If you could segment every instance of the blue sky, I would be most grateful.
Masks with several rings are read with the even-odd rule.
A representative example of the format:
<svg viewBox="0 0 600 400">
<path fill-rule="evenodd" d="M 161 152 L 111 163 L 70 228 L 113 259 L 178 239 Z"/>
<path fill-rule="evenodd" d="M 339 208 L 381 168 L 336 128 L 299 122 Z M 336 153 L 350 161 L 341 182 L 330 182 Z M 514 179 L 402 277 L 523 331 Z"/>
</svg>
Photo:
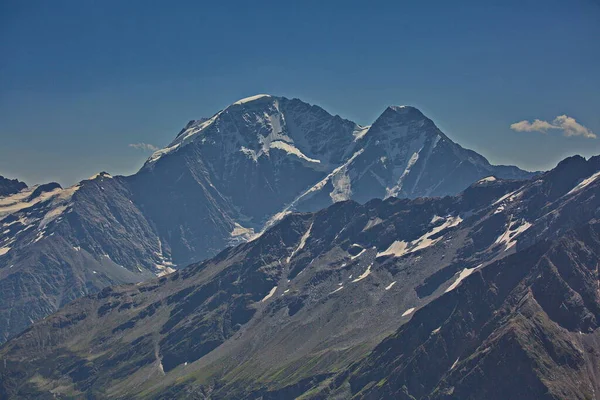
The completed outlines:
<svg viewBox="0 0 600 400">
<path fill-rule="evenodd" d="M 600 139 L 564 135 L 565 127 L 554 119 L 565 114 L 600 137 L 600 0 L 479 1 L 305 1 L 299 2 L 231 1 L 225 2 L 129 0 L 125 1 L 36 1 L 4 0 L 0 4 L 0 174 L 35 183 L 55 180 L 66 186 L 104 169 L 113 174 L 134 173 L 150 154 L 127 145 L 140 142 L 162 147 L 169 143 L 188 120 L 209 116 L 237 99 L 259 93 L 297 97 L 362 124 L 369 124 L 390 104 L 416 105 L 455 141 L 484 155 L 492 162 L 518 165 L 528 169 L 549 169 L 563 157 L 577 153 L 588 156 L 600 153 Z M 510 124 L 537 119 L 549 124 L 525 125 L 526 130 L 547 127 L 541 132 L 512 130 Z"/>
</svg>

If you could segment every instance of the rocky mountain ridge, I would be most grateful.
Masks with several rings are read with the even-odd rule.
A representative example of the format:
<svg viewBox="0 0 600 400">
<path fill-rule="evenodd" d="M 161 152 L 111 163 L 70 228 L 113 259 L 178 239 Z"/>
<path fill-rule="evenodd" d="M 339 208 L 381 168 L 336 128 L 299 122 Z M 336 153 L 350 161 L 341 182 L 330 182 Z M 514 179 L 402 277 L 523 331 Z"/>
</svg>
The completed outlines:
<svg viewBox="0 0 600 400">
<path fill-rule="evenodd" d="M 464 398 L 468 385 L 475 394 L 493 393 L 498 399 L 520 390 L 536 395 L 549 392 L 556 398 L 568 398 L 574 391 L 566 377 L 578 377 L 586 394 L 594 391 L 597 374 L 591 361 L 597 344 L 597 256 L 600 252 L 595 219 L 600 209 L 600 158 L 572 157 L 561 162 L 556 168 L 529 181 L 504 180 L 486 176 L 455 197 L 372 200 L 363 205 L 352 201 L 339 202 L 319 212 L 289 214 L 254 240 L 225 250 L 213 258 L 143 284 L 113 287 L 74 302 L 40 322 L 0 348 L 1 394 L 29 398 L 86 396 L 120 398 L 367 398 Z M 511 354 L 502 370 L 507 373 L 520 364 L 523 378 L 504 385 L 480 378 L 500 354 Z M 560 381 L 551 387 L 547 377 L 560 371 Z M 585 346 L 573 347 L 580 336 Z M 526 358 L 538 363 L 518 363 Z"/>
<path fill-rule="evenodd" d="M 417 109 L 410 107 L 390 107 L 369 127 L 363 127 L 296 99 L 261 95 L 238 101 L 209 118 L 190 122 L 167 147 L 153 154 L 137 174 L 125 177 L 100 173 L 69 188 L 51 184 L 28 188 L 21 186 L 0 198 L 0 342 L 80 296 L 95 292 L 108 285 L 144 280 L 213 256 L 226 247 L 247 241 L 292 211 L 315 211 L 339 201 L 352 199 L 363 203 L 375 197 L 414 197 L 456 194 L 477 180 L 489 176 L 514 179 L 530 178 L 532 174 L 513 167 L 492 166 L 481 156 L 454 143 Z"/>
</svg>

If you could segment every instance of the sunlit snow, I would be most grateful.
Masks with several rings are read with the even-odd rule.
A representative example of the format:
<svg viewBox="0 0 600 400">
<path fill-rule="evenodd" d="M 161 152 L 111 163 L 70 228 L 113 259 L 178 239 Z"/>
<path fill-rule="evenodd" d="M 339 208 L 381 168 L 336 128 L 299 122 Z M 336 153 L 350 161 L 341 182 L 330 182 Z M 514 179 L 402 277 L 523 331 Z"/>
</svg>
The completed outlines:
<svg viewBox="0 0 600 400">
<path fill-rule="evenodd" d="M 402 315 L 403 317 L 406 316 L 407 316 L 411 314 L 415 311 L 415 310 L 414 306 L 413 308 L 410 308 L 405 311 Z"/>
<path fill-rule="evenodd" d="M 311 224 L 303 236 L 302 236 L 298 245 L 295 249 L 290 255 L 287 259 L 287 263 L 289 263 L 294 256 L 296 254 L 301 250 L 303 249 L 305 245 L 307 240 L 310 236 L 311 231 L 312 227 L 312 222 Z"/>
<path fill-rule="evenodd" d="M 528 229 L 533 225 L 523 219 L 521 220 L 510 220 L 508 225 L 506 231 L 496 239 L 495 244 L 505 243 L 505 250 L 509 250 L 509 249 L 517 244 L 516 237 Z"/>
<path fill-rule="evenodd" d="M 466 268 L 461 271 L 457 279 L 446 289 L 444 293 L 447 293 L 455 289 L 462 281 L 463 280 L 474 272 L 480 266 L 473 268 Z"/>
<path fill-rule="evenodd" d="M 385 251 L 378 253 L 377 252 L 377 257 L 381 256 L 385 256 L 392 255 L 396 257 L 399 257 L 407 253 L 406 248 L 407 250 L 408 243 L 404 241 L 394 241 Z"/>
<path fill-rule="evenodd" d="M 260 301 L 263 302 L 264 302 L 270 298 L 274 295 L 277 289 L 277 286 L 276 286 L 271 289 L 271 291 Z"/>
<path fill-rule="evenodd" d="M 270 95 L 266 94 L 260 94 L 256 95 L 244 98 L 237 101 L 232 104 L 236 105 L 240 105 L 243 104 L 256 100 L 261 99 L 259 98 L 271 97 Z"/>
<path fill-rule="evenodd" d="M 595 173 L 578 184 L 571 190 L 566 194 L 569 195 L 579 191 L 586 187 L 592 183 L 597 179 L 600 177 L 600 172 Z"/>
<path fill-rule="evenodd" d="M 367 133 L 370 127 L 371 126 L 364 126 L 366 127 L 358 126 L 356 130 L 354 130 L 353 134 L 355 142 L 363 138 Z"/>
<path fill-rule="evenodd" d="M 351 256 L 351 259 L 355 259 L 361 256 L 366 250 L 367 249 L 362 249 L 359 253 L 353 256 Z"/>
<path fill-rule="evenodd" d="M 337 292 L 342 290 L 344 287 L 342 286 L 340 287 L 329 293 L 329 294 L 333 294 Z"/>
<path fill-rule="evenodd" d="M 351 281 L 354 282 L 352 283 L 358 282 L 362 280 L 368 276 L 371 272 L 371 268 L 373 264 L 370 264 L 365 272 L 362 274 L 357 278 Z"/>
<path fill-rule="evenodd" d="M 489 182 L 493 182 L 497 180 L 497 178 L 493 176 L 490 176 L 483 178 L 478 181 L 477 184 L 485 183 Z"/>
<path fill-rule="evenodd" d="M 454 217 L 450 216 L 445 218 L 444 223 L 434 228 L 417 239 L 408 243 L 399 240 L 395 241 L 385 250 L 383 252 L 377 253 L 376 257 L 391 255 L 398 257 L 424 249 L 433 245 L 443 239 L 443 236 L 435 239 L 430 238 L 445 229 L 459 225 L 463 221 L 460 216 Z M 435 218 L 431 220 L 436 222 L 439 220 Z"/>
<path fill-rule="evenodd" d="M 269 149 L 279 149 L 284 151 L 290 154 L 294 155 L 303 160 L 312 163 L 320 163 L 320 160 L 310 158 L 303 154 L 298 148 L 291 144 L 281 141 L 274 141 L 270 143 Z"/>
</svg>

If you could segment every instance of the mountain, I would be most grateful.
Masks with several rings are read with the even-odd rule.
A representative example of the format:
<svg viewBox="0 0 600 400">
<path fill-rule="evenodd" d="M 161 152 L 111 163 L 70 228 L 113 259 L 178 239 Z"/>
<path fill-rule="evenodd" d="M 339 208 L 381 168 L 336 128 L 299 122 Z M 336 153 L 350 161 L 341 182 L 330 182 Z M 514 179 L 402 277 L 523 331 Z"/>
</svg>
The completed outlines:
<svg viewBox="0 0 600 400">
<path fill-rule="evenodd" d="M 485 177 L 454 197 L 372 200 L 364 204 L 344 200 L 318 212 L 288 214 L 255 239 L 224 250 L 215 257 L 148 282 L 107 288 L 67 305 L 57 313 L 38 322 L 0 348 L 0 394 L 7 398 L 82 397 L 105 398 L 228 398 L 267 399 L 290 398 L 393 398 L 464 397 L 469 386 L 478 397 L 509 398 L 516 393 L 542 394 L 550 398 L 571 398 L 576 381 L 584 396 L 597 388 L 598 312 L 599 227 L 594 221 L 600 209 L 600 158 L 571 157 L 554 169 L 526 182 Z M 496 369 L 502 378 L 493 379 Z"/>
<path fill-rule="evenodd" d="M 26 188 L 27 186 L 26 184 L 15 179 L 8 179 L 0 175 L 0 196 L 7 196 L 18 192 Z"/>
<path fill-rule="evenodd" d="M 534 175 L 514 167 L 493 166 L 483 157 L 452 142 L 428 119 L 413 107 L 388 107 L 371 127 L 364 127 L 296 99 L 259 95 L 235 102 L 210 118 L 190 121 L 169 146 L 154 153 L 136 174 L 125 177 L 100 173 L 69 188 L 53 183 L 28 188 L 23 184 L 2 182 L 0 199 L 0 343 L 76 298 L 95 292 L 108 285 L 141 281 L 211 257 L 226 247 L 247 241 L 292 211 L 315 211 L 339 201 L 351 199 L 364 203 L 372 198 L 438 196 L 458 193 L 477 180 L 489 176 L 511 179 L 526 179 Z"/>
<path fill-rule="evenodd" d="M 479 179 L 489 176 L 507 179 L 526 179 L 532 177 L 532 173 L 525 173 L 516 167 L 500 166 L 492 166 L 484 157 L 453 142 L 416 108 L 405 106 L 393 106 L 387 108 L 379 118 L 369 127 L 355 135 L 355 142 L 348 154 L 353 154 L 344 164 L 304 194 L 301 200 L 324 207 L 332 202 L 351 199 L 362 202 L 375 198 L 384 198 L 391 197 L 410 198 L 455 195 Z M 314 208 L 299 206 L 309 210 Z"/>
<path fill-rule="evenodd" d="M 402 399 L 505 399 L 509 398 L 550 399 L 592 399 L 600 388 L 600 369 L 598 365 L 600 303 L 598 266 L 600 261 L 600 224 L 594 222 L 568 232 L 557 240 L 542 242 L 476 271 L 458 288 L 446 294 L 419 310 L 410 321 L 376 347 L 368 357 L 339 376 L 339 380 L 326 390 L 328 396 L 342 396 L 346 398 L 375 399 L 393 398 Z"/>
</svg>

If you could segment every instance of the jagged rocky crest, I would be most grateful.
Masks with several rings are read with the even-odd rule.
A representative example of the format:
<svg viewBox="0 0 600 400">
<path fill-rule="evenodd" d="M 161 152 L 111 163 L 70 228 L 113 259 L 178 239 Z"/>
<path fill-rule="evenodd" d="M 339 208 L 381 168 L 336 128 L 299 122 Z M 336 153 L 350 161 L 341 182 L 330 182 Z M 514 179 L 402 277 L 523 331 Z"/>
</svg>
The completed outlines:
<svg viewBox="0 0 600 400">
<path fill-rule="evenodd" d="M 0 176 L 0 196 L 7 196 L 18 192 L 26 188 L 28 186 L 24 183 L 16 179 L 10 179 Z"/>
</svg>

